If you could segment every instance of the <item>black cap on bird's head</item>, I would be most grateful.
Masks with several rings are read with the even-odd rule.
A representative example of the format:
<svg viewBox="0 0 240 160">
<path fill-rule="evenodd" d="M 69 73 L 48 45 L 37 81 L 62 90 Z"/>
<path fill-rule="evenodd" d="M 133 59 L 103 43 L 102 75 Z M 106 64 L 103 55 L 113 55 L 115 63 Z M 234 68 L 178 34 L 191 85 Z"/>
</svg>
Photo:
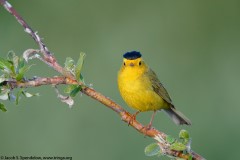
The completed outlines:
<svg viewBox="0 0 240 160">
<path fill-rule="evenodd" d="M 132 52 L 127 52 L 122 56 L 125 58 L 129 60 L 133 60 L 141 57 L 142 56 L 140 52 L 136 51 L 130 51 Z"/>
</svg>

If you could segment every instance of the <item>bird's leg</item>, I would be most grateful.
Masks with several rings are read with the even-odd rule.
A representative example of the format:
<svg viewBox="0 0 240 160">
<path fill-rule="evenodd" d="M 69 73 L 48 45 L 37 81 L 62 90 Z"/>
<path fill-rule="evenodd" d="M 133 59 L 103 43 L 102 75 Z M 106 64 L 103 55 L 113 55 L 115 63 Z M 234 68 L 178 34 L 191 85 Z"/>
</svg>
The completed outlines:
<svg viewBox="0 0 240 160">
<path fill-rule="evenodd" d="M 128 127 L 131 123 L 133 123 L 134 120 L 136 120 L 137 113 L 138 115 L 141 111 L 138 110 L 138 111 L 133 114 L 130 119 L 128 123 Z"/>
<path fill-rule="evenodd" d="M 154 120 L 154 117 L 156 113 L 156 110 L 154 110 L 154 111 L 151 118 L 150 122 L 146 127 L 145 125 L 146 130 L 147 130 L 151 129 L 153 120 Z"/>
</svg>

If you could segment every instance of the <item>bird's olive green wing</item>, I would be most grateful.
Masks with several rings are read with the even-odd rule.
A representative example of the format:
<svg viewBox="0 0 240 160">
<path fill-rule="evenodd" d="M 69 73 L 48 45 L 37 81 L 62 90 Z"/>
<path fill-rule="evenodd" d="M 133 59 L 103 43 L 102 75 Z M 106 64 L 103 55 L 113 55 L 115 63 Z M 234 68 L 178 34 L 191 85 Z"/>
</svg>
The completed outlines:
<svg viewBox="0 0 240 160">
<path fill-rule="evenodd" d="M 149 72 L 148 70 L 147 75 L 149 77 L 152 84 L 153 90 L 167 102 L 171 104 L 172 104 L 172 101 L 167 91 L 161 83 L 158 78 L 156 74 L 149 68 Z"/>
</svg>

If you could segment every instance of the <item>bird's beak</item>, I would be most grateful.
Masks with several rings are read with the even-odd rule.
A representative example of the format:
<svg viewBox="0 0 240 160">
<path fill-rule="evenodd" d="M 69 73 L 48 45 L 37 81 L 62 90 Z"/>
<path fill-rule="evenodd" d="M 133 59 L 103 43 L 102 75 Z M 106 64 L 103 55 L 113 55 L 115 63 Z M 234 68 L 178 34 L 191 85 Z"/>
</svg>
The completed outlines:
<svg viewBox="0 0 240 160">
<path fill-rule="evenodd" d="M 128 64 L 132 67 L 135 65 L 132 63 Z"/>
</svg>

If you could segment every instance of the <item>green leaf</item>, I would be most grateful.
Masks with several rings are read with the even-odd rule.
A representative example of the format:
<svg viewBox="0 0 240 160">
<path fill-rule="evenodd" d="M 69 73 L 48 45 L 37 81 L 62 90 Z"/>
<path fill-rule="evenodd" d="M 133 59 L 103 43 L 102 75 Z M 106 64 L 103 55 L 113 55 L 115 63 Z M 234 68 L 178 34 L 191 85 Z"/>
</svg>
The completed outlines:
<svg viewBox="0 0 240 160">
<path fill-rule="evenodd" d="M 183 140 L 183 144 L 186 144 L 184 145 L 188 144 L 190 136 L 189 135 L 188 131 L 184 130 L 181 130 L 179 134 L 179 138 Z"/>
<path fill-rule="evenodd" d="M 80 81 L 84 83 L 85 83 L 84 80 L 83 76 L 82 75 L 81 73 L 80 75 Z"/>
<path fill-rule="evenodd" d="M 40 55 L 36 53 L 40 53 L 40 50 L 30 49 L 28 49 L 24 51 L 23 55 L 23 59 L 27 62 L 28 62 L 28 60 L 35 58 L 40 58 Z"/>
<path fill-rule="evenodd" d="M 171 150 L 182 151 L 186 149 L 186 146 L 183 144 L 179 142 L 174 142 L 170 147 Z"/>
<path fill-rule="evenodd" d="M 25 91 L 22 91 L 22 93 L 26 98 L 30 98 L 34 96 L 39 96 L 39 93 L 33 94 L 30 93 Z"/>
<path fill-rule="evenodd" d="M 171 144 L 175 142 L 177 140 L 175 138 L 169 135 L 167 135 L 166 140 L 169 144 Z"/>
<path fill-rule="evenodd" d="M 10 63 L 6 60 L 0 57 L 0 68 L 2 69 L 7 68 L 11 68 L 11 63 Z"/>
<path fill-rule="evenodd" d="M 19 103 L 20 95 L 23 94 L 24 94 L 23 91 L 23 89 L 21 89 L 17 92 L 16 97 L 16 99 L 15 102 L 17 106 Z"/>
<path fill-rule="evenodd" d="M 18 68 L 19 69 L 24 67 L 25 66 L 24 59 L 23 58 L 19 58 L 18 65 L 17 69 Z"/>
<path fill-rule="evenodd" d="M 75 87 L 71 92 L 70 95 L 71 97 L 75 97 L 78 92 L 80 92 L 81 88 L 82 90 L 81 86 L 79 86 Z"/>
<path fill-rule="evenodd" d="M 16 79 L 18 81 L 22 80 L 22 79 L 27 71 L 31 68 L 32 65 L 29 66 L 25 65 L 27 66 L 23 66 L 23 67 L 19 69 L 19 73 L 17 74 Z"/>
<path fill-rule="evenodd" d="M 7 56 L 9 61 L 11 61 L 13 63 L 15 70 L 18 68 L 19 58 L 20 57 L 16 56 L 16 55 L 13 51 L 9 51 L 11 52 L 8 52 Z"/>
<path fill-rule="evenodd" d="M 0 100 L 8 100 L 9 98 L 9 94 L 10 90 L 8 89 L 1 91 Z"/>
<path fill-rule="evenodd" d="M 188 160 L 192 160 L 193 159 L 192 155 L 189 155 Z"/>
<path fill-rule="evenodd" d="M 63 67 L 69 71 L 73 71 L 75 64 L 74 66 L 74 61 L 71 57 L 67 57 L 64 64 L 65 64 L 65 67 Z"/>
<path fill-rule="evenodd" d="M 189 135 L 188 131 L 187 131 L 183 129 L 182 129 L 179 134 L 179 138 L 182 139 L 189 139 L 190 138 Z"/>
<path fill-rule="evenodd" d="M 146 156 L 153 156 L 161 154 L 161 151 L 159 145 L 156 143 L 151 143 L 153 144 L 148 144 L 150 145 L 146 146 L 144 152 Z"/>
<path fill-rule="evenodd" d="M 68 85 L 64 90 L 65 93 L 69 94 L 77 87 L 79 86 L 77 85 Z"/>
<path fill-rule="evenodd" d="M 11 51 L 9 51 L 7 55 L 7 57 L 9 61 L 14 61 L 12 60 L 16 57 L 15 52 Z"/>
<path fill-rule="evenodd" d="M 75 77 L 78 82 L 80 79 L 81 71 L 83 64 L 85 56 L 85 53 L 81 52 L 80 55 L 80 56 L 76 65 L 75 70 Z"/>
<path fill-rule="evenodd" d="M 2 70 L 8 74 L 16 73 L 14 72 L 14 68 L 13 64 L 6 60 L 0 57 L 0 70 Z"/>
<path fill-rule="evenodd" d="M 6 112 L 7 110 L 4 105 L 5 104 L 0 103 L 0 110 L 3 110 L 1 111 Z"/>
</svg>

